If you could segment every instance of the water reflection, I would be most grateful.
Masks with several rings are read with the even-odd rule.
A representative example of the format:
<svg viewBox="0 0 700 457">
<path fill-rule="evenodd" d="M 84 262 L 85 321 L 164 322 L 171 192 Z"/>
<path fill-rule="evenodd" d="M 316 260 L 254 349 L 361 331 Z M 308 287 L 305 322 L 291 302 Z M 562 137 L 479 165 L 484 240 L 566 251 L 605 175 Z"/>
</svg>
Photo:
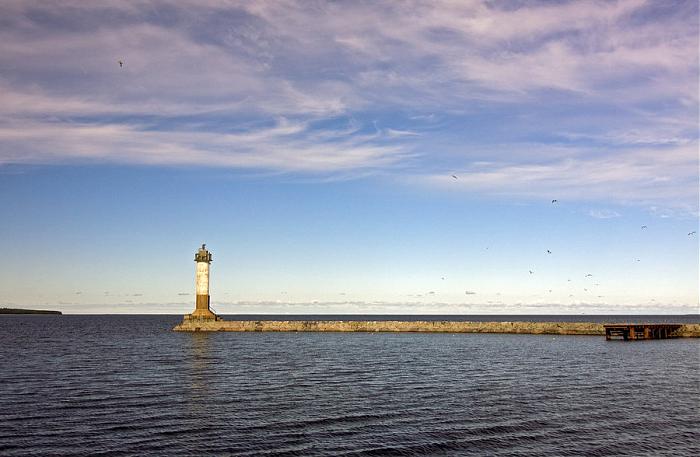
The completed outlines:
<svg viewBox="0 0 700 457">
<path fill-rule="evenodd" d="M 199 400 L 209 395 L 211 388 L 210 384 L 213 378 L 212 374 L 215 368 L 213 363 L 212 346 L 212 336 L 207 332 L 194 332 L 186 334 L 187 342 L 189 344 L 187 352 L 187 374 L 190 391 L 189 398 L 192 404 L 196 406 L 202 404 Z"/>
</svg>

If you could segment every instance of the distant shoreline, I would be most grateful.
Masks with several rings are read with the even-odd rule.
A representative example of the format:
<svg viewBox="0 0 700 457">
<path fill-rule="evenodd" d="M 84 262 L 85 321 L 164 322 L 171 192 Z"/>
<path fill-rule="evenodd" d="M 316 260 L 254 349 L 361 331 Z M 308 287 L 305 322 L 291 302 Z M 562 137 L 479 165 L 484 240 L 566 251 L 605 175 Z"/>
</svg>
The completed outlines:
<svg viewBox="0 0 700 457">
<path fill-rule="evenodd" d="M 39 314 L 46 315 L 44 314 L 55 315 L 62 315 L 62 311 L 48 310 L 36 310 L 26 309 L 4 308 L 0 308 L 0 314 Z"/>
</svg>

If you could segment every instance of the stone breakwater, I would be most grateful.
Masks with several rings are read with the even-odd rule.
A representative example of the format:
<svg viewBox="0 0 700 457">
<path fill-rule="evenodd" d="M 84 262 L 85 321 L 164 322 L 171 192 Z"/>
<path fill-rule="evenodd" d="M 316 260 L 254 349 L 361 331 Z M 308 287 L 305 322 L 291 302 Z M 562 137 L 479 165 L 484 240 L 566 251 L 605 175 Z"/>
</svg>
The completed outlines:
<svg viewBox="0 0 700 457">
<path fill-rule="evenodd" d="M 604 325 L 600 323 L 572 322 L 467 322 L 445 321 L 239 321 L 185 319 L 182 323 L 174 327 L 174 331 L 207 331 L 258 332 L 415 332 L 438 333 L 493 333 L 526 334 L 581 335 L 605 335 Z M 677 332 L 675 336 L 686 337 L 700 337 L 700 324 L 683 325 Z"/>
</svg>

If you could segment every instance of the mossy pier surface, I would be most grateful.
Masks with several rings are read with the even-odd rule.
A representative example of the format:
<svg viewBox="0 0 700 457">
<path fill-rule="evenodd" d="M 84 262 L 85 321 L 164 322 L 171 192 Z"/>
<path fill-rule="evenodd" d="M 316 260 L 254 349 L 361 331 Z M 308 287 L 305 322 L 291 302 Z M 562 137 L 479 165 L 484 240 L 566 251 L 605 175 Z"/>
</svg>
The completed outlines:
<svg viewBox="0 0 700 457">
<path fill-rule="evenodd" d="M 414 332 L 437 333 L 494 333 L 517 334 L 589 335 L 605 335 L 604 324 L 583 322 L 475 322 L 443 321 L 334 321 L 330 320 L 298 321 L 245 321 L 239 320 L 231 321 L 207 319 L 186 319 L 181 323 L 174 327 L 174 331 L 204 331 L 209 332 L 220 331 L 243 332 Z M 680 327 L 674 336 L 685 337 L 700 337 L 700 324 L 687 324 Z"/>
</svg>

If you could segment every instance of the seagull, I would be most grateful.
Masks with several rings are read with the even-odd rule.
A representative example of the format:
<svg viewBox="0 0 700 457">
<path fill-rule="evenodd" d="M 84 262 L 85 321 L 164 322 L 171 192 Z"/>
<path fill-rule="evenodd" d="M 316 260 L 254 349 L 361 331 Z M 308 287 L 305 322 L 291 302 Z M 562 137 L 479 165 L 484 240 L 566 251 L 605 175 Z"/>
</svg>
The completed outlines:
<svg viewBox="0 0 700 457">
<path fill-rule="evenodd" d="M 642 225 L 641 228 L 642 229 L 647 229 L 647 226 L 646 225 Z"/>
<path fill-rule="evenodd" d="M 689 232 L 688 235 L 689 236 L 695 235 L 696 233 L 696 231 L 691 231 L 693 232 Z"/>
<path fill-rule="evenodd" d="M 558 202 L 558 200 L 557 199 L 554 199 L 550 202 L 553 204 L 559 203 Z"/>
<path fill-rule="evenodd" d="M 591 277 L 594 275 L 590 274 L 586 274 L 585 277 Z"/>
<path fill-rule="evenodd" d="M 551 252 L 548 248 L 546 252 L 549 254 L 553 253 Z"/>
<path fill-rule="evenodd" d="M 457 176 L 453 174 L 452 176 L 454 179 L 458 179 L 458 177 Z"/>
<path fill-rule="evenodd" d="M 636 259 L 636 262 L 640 262 L 640 259 Z"/>
<path fill-rule="evenodd" d="M 532 276 L 533 272 L 532 270 L 531 270 L 529 270 L 529 274 L 531 274 Z"/>
<path fill-rule="evenodd" d="M 120 68 L 123 67 L 123 61 L 121 60 L 118 61 Z"/>
</svg>

